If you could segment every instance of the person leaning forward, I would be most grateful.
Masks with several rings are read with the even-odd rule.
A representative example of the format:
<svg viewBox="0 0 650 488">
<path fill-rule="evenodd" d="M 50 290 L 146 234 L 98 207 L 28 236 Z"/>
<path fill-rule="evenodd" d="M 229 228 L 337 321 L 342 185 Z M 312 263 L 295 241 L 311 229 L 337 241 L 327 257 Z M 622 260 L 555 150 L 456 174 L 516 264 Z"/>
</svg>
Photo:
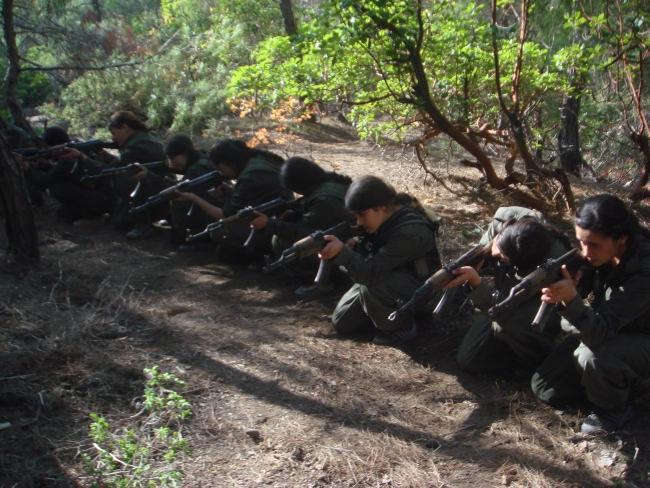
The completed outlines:
<svg viewBox="0 0 650 488">
<path fill-rule="evenodd" d="M 300 157 L 291 157 L 282 165 L 280 176 L 283 186 L 289 190 L 302 196 L 291 209 L 275 218 L 260 213 L 251 223 L 251 227 L 257 230 L 267 229 L 273 234 L 272 249 L 276 260 L 282 252 L 299 240 L 316 231 L 327 229 L 341 222 L 352 222 L 352 216 L 345 206 L 345 194 L 352 181 L 348 176 L 326 171 L 314 162 Z M 300 279 L 313 281 L 319 266 L 319 260 L 315 256 L 289 264 L 286 269 L 291 275 Z M 308 296 L 316 287 L 302 286 L 295 292 L 300 296 Z"/>
<path fill-rule="evenodd" d="M 192 141 L 187 135 L 179 134 L 172 137 L 165 146 L 166 161 L 169 172 L 166 176 L 148 170 L 146 167 L 140 167 L 134 178 L 141 182 L 143 197 L 149 197 L 178 182 L 175 175 L 180 175 L 185 180 L 191 180 L 215 170 L 214 164 L 200 153 L 194 146 Z M 158 218 L 169 220 L 171 224 L 171 243 L 181 251 L 193 250 L 193 246 L 184 243 L 187 232 L 196 233 L 203 229 L 211 220 L 201 211 L 190 211 L 191 203 L 178 199 L 172 199 L 169 203 L 166 202 L 150 212 Z M 203 198 L 209 199 L 209 186 L 197 189 L 192 192 Z"/>
<path fill-rule="evenodd" d="M 232 216 L 242 209 L 249 206 L 254 207 L 278 198 L 292 199 L 290 193 L 282 187 L 279 174 L 283 159 L 279 156 L 271 152 L 248 147 L 244 141 L 228 139 L 218 143 L 210 150 L 209 159 L 226 178 L 237 180 L 233 188 L 223 184 L 218 188 L 224 203 L 220 206 L 215 205 L 198 195 L 187 193 L 181 193 L 180 198 L 192 203 L 202 210 L 208 217 L 216 221 Z M 243 245 L 250 232 L 250 221 L 230 224 L 221 235 L 212 236 L 219 244 L 218 255 L 226 261 L 247 261 L 253 258 L 261 258 L 270 252 L 271 234 L 267 232 L 258 239 L 253 250 L 243 250 Z"/>
<path fill-rule="evenodd" d="M 51 156 L 57 161 L 51 171 L 46 184 L 51 196 L 61 204 L 56 214 L 64 221 L 73 222 L 83 219 L 91 219 L 99 217 L 112 211 L 115 201 L 114 193 L 111 183 L 106 181 L 90 182 L 82 182 L 80 177 L 88 171 L 92 171 L 94 167 L 90 162 L 95 154 L 91 151 L 78 153 L 82 155 L 77 159 L 69 159 L 70 154 L 66 151 L 60 158 L 56 153 Z M 43 135 L 44 142 L 50 147 L 71 142 L 67 132 L 61 127 L 54 126 L 47 128 Z"/>
<path fill-rule="evenodd" d="M 592 273 L 573 276 L 563 268 L 563 279 L 544 289 L 542 299 L 548 303 L 556 304 L 563 319 L 563 327 L 571 333 L 537 369 L 531 381 L 532 389 L 536 396 L 547 403 L 560 404 L 577 401 L 584 393 L 593 410 L 581 425 L 581 431 L 587 433 L 617 430 L 633 416 L 630 400 L 636 387 L 644 380 L 650 379 L 650 231 L 640 225 L 636 217 L 619 198 L 609 195 L 599 195 L 587 199 L 578 211 L 575 220 L 575 232 L 580 245 L 582 257 L 593 267 Z M 578 293 L 576 286 L 577 281 L 588 292 L 586 304 Z"/>
<path fill-rule="evenodd" d="M 558 231 L 540 221 L 541 215 L 537 212 L 521 207 L 503 207 L 498 209 L 488 229 L 481 240 L 481 244 L 489 245 L 491 257 L 494 262 L 494 286 L 489 286 L 476 269 L 470 266 L 462 267 L 455 271 L 458 276 L 446 286 L 451 288 L 467 283 L 471 291 L 468 296 L 478 311 L 470 318 L 471 326 L 462 341 L 457 354 L 457 361 L 461 369 L 474 373 L 485 373 L 500 376 L 511 376 L 519 369 L 531 372 L 546 358 L 553 348 L 560 331 L 560 319 L 557 313 L 553 313 L 543 329 L 530 326 L 540 305 L 540 294 L 531 296 L 506 313 L 492 318 L 485 312 L 498 301 L 507 297 L 511 288 L 521 282 L 524 277 L 547 259 L 561 256 L 570 248 L 568 239 Z"/>
<path fill-rule="evenodd" d="M 102 168 L 123 166 L 131 163 L 144 162 L 164 161 L 165 157 L 163 146 L 150 132 L 149 128 L 130 111 L 117 111 L 110 117 L 108 126 L 114 143 L 118 146 L 119 156 L 117 157 L 104 150 L 98 152 L 96 160 L 85 156 L 75 149 L 68 148 L 64 151 L 67 158 L 80 158 L 86 166 L 93 168 L 93 172 L 99 172 Z M 116 203 L 111 215 L 113 224 L 118 228 L 131 229 L 129 237 L 138 238 L 151 233 L 151 219 L 136 222 L 128 216 L 129 205 L 142 203 L 143 196 L 136 196 L 135 200 L 131 201 L 130 196 L 137 183 L 132 174 L 124 174 L 115 178 L 114 185 L 114 190 L 116 197 Z M 167 171 L 162 165 L 158 172 L 163 174 Z"/>
<path fill-rule="evenodd" d="M 424 210 L 414 198 L 406 194 L 397 194 L 394 188 L 379 178 L 372 176 L 365 176 L 352 183 L 346 194 L 346 205 L 356 218 L 357 223 L 368 234 L 353 247 L 345 244 L 334 236 L 324 236 L 328 243 L 321 252 L 321 258 L 331 261 L 345 270 L 354 284 L 339 301 L 332 315 L 333 328 L 340 334 L 348 334 L 370 329 L 374 332 L 373 342 L 384 345 L 405 343 L 417 337 L 417 327 L 411 315 L 391 322 L 387 317 L 402 301 L 407 300 L 426 278 L 441 266 L 435 238 L 436 227 L 424 214 Z"/>
</svg>

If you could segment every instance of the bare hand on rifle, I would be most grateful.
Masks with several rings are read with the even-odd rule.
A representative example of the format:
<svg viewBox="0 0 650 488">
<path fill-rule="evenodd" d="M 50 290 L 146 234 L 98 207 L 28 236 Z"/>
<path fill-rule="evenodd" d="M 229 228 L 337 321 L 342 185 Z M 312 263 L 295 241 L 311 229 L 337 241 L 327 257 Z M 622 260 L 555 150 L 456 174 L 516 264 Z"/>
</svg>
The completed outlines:
<svg viewBox="0 0 650 488">
<path fill-rule="evenodd" d="M 134 172 L 133 177 L 136 181 L 141 181 L 147 176 L 149 169 L 141 165 L 138 163 L 134 163 L 135 174 Z"/>
<path fill-rule="evenodd" d="M 573 277 L 569 272 L 566 265 L 562 265 L 561 271 L 563 278 L 560 280 L 547 287 L 542 289 L 542 294 L 541 299 L 546 303 L 554 304 L 561 303 L 567 304 L 568 303 L 575 299 L 578 294 L 576 287 L 581 275 L 581 271 L 578 271 Z"/>
<path fill-rule="evenodd" d="M 471 266 L 463 266 L 453 270 L 452 272 L 455 276 L 444 288 L 448 289 L 456 287 L 463 284 L 467 282 L 473 288 L 479 286 L 481 282 L 481 278 L 475 268 Z"/>
<path fill-rule="evenodd" d="M 264 214 L 259 212 L 255 212 L 256 217 L 250 222 L 250 226 L 252 229 L 259 230 L 264 229 L 268 224 L 269 219 L 268 216 Z"/>
<path fill-rule="evenodd" d="M 319 254 L 320 259 L 325 260 L 329 260 L 334 258 L 340 253 L 343 248 L 345 244 L 334 235 L 326 235 L 322 238 L 328 242 Z"/>
</svg>

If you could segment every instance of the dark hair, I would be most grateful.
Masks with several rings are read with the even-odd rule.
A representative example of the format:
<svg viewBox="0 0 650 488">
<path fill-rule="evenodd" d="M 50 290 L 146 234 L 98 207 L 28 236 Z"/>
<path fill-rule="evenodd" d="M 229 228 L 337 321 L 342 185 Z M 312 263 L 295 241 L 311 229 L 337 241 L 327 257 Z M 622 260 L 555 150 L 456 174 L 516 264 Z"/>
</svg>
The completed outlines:
<svg viewBox="0 0 650 488">
<path fill-rule="evenodd" d="M 43 133 L 42 138 L 47 146 L 54 146 L 67 143 L 71 140 L 67 132 L 64 128 L 57 126 L 51 126 L 46 129 Z"/>
<path fill-rule="evenodd" d="M 125 125 L 136 131 L 146 132 L 150 130 L 133 112 L 129 111 L 117 111 L 111 115 L 108 126 L 110 130 L 110 128 L 117 128 L 121 127 Z"/>
<path fill-rule="evenodd" d="M 345 196 L 345 202 L 346 206 L 350 211 L 359 212 L 372 208 L 382 206 L 386 206 L 394 203 L 397 193 L 393 187 L 376 176 L 366 175 L 358 179 L 351 184 Z"/>
<path fill-rule="evenodd" d="M 525 217 L 508 224 L 500 231 L 496 238 L 496 243 L 503 254 L 508 257 L 511 263 L 520 271 L 527 271 L 540 264 L 547 255 L 555 237 L 558 237 L 559 232 L 555 231 L 546 225 L 531 217 Z M 564 243 L 569 243 L 567 238 Z"/>
<path fill-rule="evenodd" d="M 632 211 L 628 209 L 624 203 L 618 198 L 612 195 L 604 194 L 600 194 L 586 199 L 576 214 L 575 224 L 580 228 L 601 234 L 605 236 L 617 239 L 625 235 L 634 238 L 642 229 L 637 218 Z"/>
<path fill-rule="evenodd" d="M 350 177 L 333 172 L 327 172 L 314 162 L 300 157 L 290 157 L 282 166 L 280 174 L 281 181 L 284 187 L 292 191 L 303 195 L 307 195 L 314 191 L 320 185 L 327 181 L 335 181 L 348 186 L 352 181 Z"/>
<path fill-rule="evenodd" d="M 241 173 L 250 159 L 256 156 L 260 157 L 279 166 L 285 161 L 279 156 L 271 152 L 257 149 L 251 148 L 242 140 L 226 139 L 213 146 L 209 153 L 209 159 L 216 165 L 223 164 L 231 168 L 238 175 Z"/>
<path fill-rule="evenodd" d="M 187 135 L 179 134 L 172 137 L 167 143 L 165 148 L 165 152 L 168 157 L 172 157 L 180 155 L 185 155 L 189 165 L 195 162 L 199 159 L 200 155 L 198 151 L 194 146 L 192 141 Z"/>
</svg>

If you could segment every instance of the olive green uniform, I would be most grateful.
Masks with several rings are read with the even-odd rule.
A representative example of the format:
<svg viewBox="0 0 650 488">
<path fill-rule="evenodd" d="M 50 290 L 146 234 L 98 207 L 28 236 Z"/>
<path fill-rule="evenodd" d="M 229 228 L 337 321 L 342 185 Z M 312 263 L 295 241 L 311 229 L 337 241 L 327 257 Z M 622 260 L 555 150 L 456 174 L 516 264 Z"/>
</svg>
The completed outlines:
<svg viewBox="0 0 650 488">
<path fill-rule="evenodd" d="M 280 197 L 290 199 L 291 197 L 288 191 L 282 187 L 279 174 L 280 165 L 268 160 L 261 156 L 254 156 L 248 162 L 238 177 L 231 195 L 227 198 L 222 210 L 225 217 L 231 216 L 241 209 L 250 206 L 254 207 Z M 211 237 L 220 243 L 220 256 L 225 259 L 245 257 L 243 245 L 250 233 L 250 222 L 244 222 L 240 221 L 226 226 L 221 234 Z M 270 244 L 271 236 L 270 232 L 266 231 L 256 239 L 255 247 L 247 252 L 261 256 L 270 252 Z"/>
<path fill-rule="evenodd" d="M 501 207 L 497 209 L 487 229 L 480 240 L 480 245 L 486 245 L 491 242 L 502 229 L 507 222 L 512 221 L 516 221 L 525 217 L 532 217 L 539 221 L 543 221 L 542 214 L 538 211 L 518 206 L 509 206 L 507 207 Z"/>
<path fill-rule="evenodd" d="M 640 235 L 630 246 L 617 267 L 606 265 L 595 269 L 593 274 L 587 279 L 591 293 L 591 305 L 587 305 L 579 296 L 559 311 L 563 319 L 562 327 L 571 334 L 539 367 L 531 381 L 533 392 L 542 400 L 551 403 L 561 403 L 574 400 L 583 392 L 594 405 L 607 410 L 621 410 L 626 406 L 633 388 L 643 380 L 650 378 L 650 239 Z"/>
<path fill-rule="evenodd" d="M 60 218 L 71 221 L 82 219 L 96 218 L 112 211 L 115 204 L 115 195 L 112 183 L 106 180 L 81 182 L 81 176 L 89 172 L 95 172 L 95 164 L 92 159 L 82 158 L 76 161 L 62 160 L 57 163 L 55 169 L 51 174 L 48 184 L 50 195 L 62 204 L 57 212 Z"/>
<path fill-rule="evenodd" d="M 167 205 L 160 205 L 166 214 L 165 218 L 169 218 L 172 228 L 171 239 L 174 244 L 184 244 L 188 228 L 192 234 L 202 231 L 211 221 L 203 212 L 193 208 L 190 202 L 173 200 Z M 147 175 L 142 181 L 142 189 L 143 195 L 148 197 L 154 195 L 163 189 L 178 183 L 177 179 L 171 174 L 163 176 L 149 171 Z M 201 158 L 188 165 L 181 174 L 184 180 L 191 180 L 215 170 L 214 164 L 208 158 Z M 208 190 L 211 188 L 207 185 L 192 192 L 209 201 Z"/>
<path fill-rule="evenodd" d="M 336 331 L 343 334 L 356 332 L 372 327 L 384 331 L 393 331 L 412 326 L 412 317 L 404 317 L 394 321 L 388 320 L 388 316 L 402 302 L 408 299 L 413 293 L 440 265 L 440 261 L 435 240 L 435 230 L 433 224 L 411 207 L 402 207 L 384 222 L 374 235 L 368 236 L 357 251 L 345 246 L 332 262 L 344 268 L 354 284 L 339 301 L 332 316 L 332 322 Z"/>
<path fill-rule="evenodd" d="M 143 203 L 148 195 L 152 195 L 161 191 L 167 186 L 160 180 L 143 185 L 135 197 L 129 198 L 137 183 L 128 173 L 116 177 L 114 182 L 117 201 L 113 214 L 113 223 L 119 227 L 128 227 L 136 223 L 144 223 L 165 217 L 165 213 L 158 208 L 137 215 L 135 219 L 127 214 L 130 206 L 137 206 Z M 166 157 L 163 146 L 150 132 L 136 132 L 119 150 L 120 155 L 112 161 L 109 166 L 118 167 L 137 162 L 142 163 L 147 162 L 164 161 Z M 163 176 L 168 170 L 163 166 L 152 171 Z"/>
<path fill-rule="evenodd" d="M 192 208 L 191 204 L 187 202 L 172 200 L 171 207 L 172 242 L 176 243 L 183 243 L 187 234 L 187 229 L 193 234 L 200 232 L 211 222 L 211 219 L 197 208 Z M 208 158 L 201 158 L 189 166 L 184 173 L 184 178 L 189 180 L 197 178 L 216 169 L 214 165 Z M 212 199 L 208 193 L 211 187 L 208 185 L 194 192 L 202 198 L 216 204 L 222 203 Z"/>
<path fill-rule="evenodd" d="M 164 161 L 166 157 L 163 146 L 160 141 L 149 132 L 144 131 L 142 132 L 136 132 L 132 137 L 127 140 L 123 146 L 119 148 L 119 157 L 114 160 L 114 166 L 124 166 L 122 165 L 138 162 L 143 162 Z M 160 173 L 165 172 L 161 170 Z"/>
<path fill-rule="evenodd" d="M 523 277 L 516 274 L 512 267 L 499 263 L 495 275 L 494 288 L 486 284 L 485 280 L 468 295 L 471 301 L 480 311 L 472 317 L 470 327 L 462 341 L 457 354 L 457 361 L 462 370 L 473 372 L 506 375 L 513 374 L 517 367 L 532 371 L 548 356 L 554 346 L 556 338 L 560 332 L 560 316 L 554 312 L 542 331 L 530 325 L 541 303 L 539 295 L 531 297 L 513 310 L 509 310 L 501 316 L 494 319 L 490 318 L 485 311 L 508 296 L 511 288 L 520 282 Z M 540 213 L 521 207 L 503 207 L 498 209 L 488 229 L 481 240 L 481 244 L 489 244 L 502 229 L 504 223 L 526 217 L 541 218 Z M 545 259 L 559 257 L 568 250 L 565 244 L 555 239 Z"/>
<path fill-rule="evenodd" d="M 268 226 L 269 230 L 273 235 L 272 245 L 274 254 L 277 258 L 287 248 L 297 241 L 316 231 L 327 229 L 343 221 L 352 222 L 352 216 L 345 206 L 345 195 L 349 185 L 342 182 L 329 180 L 324 182 L 311 193 L 301 198 L 298 208 L 290 211 L 282 218 L 270 218 Z M 313 278 L 318 268 L 319 259 L 315 256 L 288 265 L 287 268 L 291 274 L 306 278 Z"/>
</svg>

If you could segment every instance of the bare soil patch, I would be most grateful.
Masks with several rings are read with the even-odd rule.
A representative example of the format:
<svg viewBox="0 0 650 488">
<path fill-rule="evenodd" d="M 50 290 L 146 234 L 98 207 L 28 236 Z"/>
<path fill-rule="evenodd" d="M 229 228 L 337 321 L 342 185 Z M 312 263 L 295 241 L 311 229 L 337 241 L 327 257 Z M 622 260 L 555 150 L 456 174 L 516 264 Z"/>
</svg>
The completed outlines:
<svg viewBox="0 0 650 488">
<path fill-rule="evenodd" d="M 328 317 L 337 299 L 299 303 L 291 292 L 296 285 L 283 276 L 268 276 L 246 268 L 219 264 L 209 252 L 191 255 L 173 253 L 163 233 L 151 241 L 133 244 L 107 226 L 80 229 L 55 222 L 51 207 L 38 213 L 43 255 L 41 266 L 32 270 L 5 269 L 0 276 L 0 424 L 6 422 L 0 432 L 0 486 L 91 486 L 94 480 L 85 474 L 78 454 L 90 448 L 87 432 L 90 412 L 98 412 L 120 425 L 130 421 L 143 388 L 143 367 L 157 365 L 187 381 L 184 392 L 195 412 L 185 431 L 193 452 L 183 460 L 184 486 L 361 487 L 648 486 L 649 425 L 645 411 L 617 437 L 601 439 L 585 438 L 575 433 L 585 411 L 558 412 L 533 400 L 526 377 L 503 380 L 460 374 L 454 362 L 455 351 L 466 328 L 464 315 L 430 326 L 417 343 L 403 350 L 372 345 L 368 338 L 340 339 L 331 333 Z M 420 167 L 399 149 L 385 150 L 341 136 L 330 128 L 323 138 L 295 136 L 275 149 L 294 155 L 303 155 L 354 176 L 369 173 L 379 174 L 433 206 L 446 221 L 440 243 L 446 257 L 456 257 L 476 241 L 495 208 L 507 202 L 478 184 L 476 174 L 441 161 L 438 169 L 449 181 L 453 193 L 425 179 Z M 576 183 L 579 194 L 594 192 L 588 185 Z"/>
</svg>

